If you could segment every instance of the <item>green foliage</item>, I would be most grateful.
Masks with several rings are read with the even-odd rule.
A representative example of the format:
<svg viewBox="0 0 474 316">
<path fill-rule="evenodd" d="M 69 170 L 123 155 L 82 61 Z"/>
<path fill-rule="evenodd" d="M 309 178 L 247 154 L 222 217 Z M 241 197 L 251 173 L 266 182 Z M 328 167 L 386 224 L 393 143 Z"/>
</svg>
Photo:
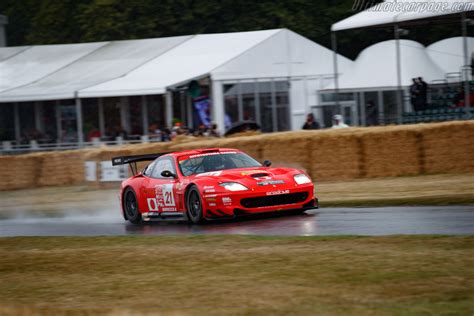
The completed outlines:
<svg viewBox="0 0 474 316">
<path fill-rule="evenodd" d="M 0 5 L 0 13 L 7 15 L 10 21 L 7 30 L 8 42 L 10 46 L 17 45 L 65 43 L 132 39 L 173 36 L 191 34 L 245 31 L 278 28 L 287 28 L 330 48 L 330 25 L 356 13 L 352 8 L 354 0 L 231 0 L 60 0 L 1 0 Z M 376 42 L 393 38 L 393 31 L 389 28 L 375 30 L 349 31 L 338 33 L 338 51 L 354 59 L 362 49 Z M 447 37 L 460 35 L 460 25 L 411 27 L 409 37 L 425 44 Z"/>
</svg>

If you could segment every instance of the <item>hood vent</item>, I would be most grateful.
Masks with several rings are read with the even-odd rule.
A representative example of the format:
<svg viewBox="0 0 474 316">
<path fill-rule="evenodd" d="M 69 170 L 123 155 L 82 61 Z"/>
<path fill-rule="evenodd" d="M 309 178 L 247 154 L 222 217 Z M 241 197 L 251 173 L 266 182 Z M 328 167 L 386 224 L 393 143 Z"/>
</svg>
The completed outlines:
<svg viewBox="0 0 474 316">
<path fill-rule="evenodd" d="M 252 178 L 257 178 L 268 177 L 271 175 L 267 173 L 255 173 L 250 175 Z"/>
</svg>

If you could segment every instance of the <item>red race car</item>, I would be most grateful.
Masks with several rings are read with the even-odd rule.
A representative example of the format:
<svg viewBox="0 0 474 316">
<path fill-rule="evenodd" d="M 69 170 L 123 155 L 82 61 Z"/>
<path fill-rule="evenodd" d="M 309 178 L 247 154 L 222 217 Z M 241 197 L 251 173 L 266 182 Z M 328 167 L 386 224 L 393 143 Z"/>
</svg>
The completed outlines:
<svg viewBox="0 0 474 316">
<path fill-rule="evenodd" d="M 121 183 L 120 199 L 123 217 L 134 224 L 157 219 L 179 219 L 188 220 L 193 223 L 199 223 L 205 220 L 232 218 L 237 216 L 269 212 L 286 211 L 302 212 L 319 207 L 314 196 L 312 181 L 304 171 L 291 168 L 270 168 L 270 161 L 264 161 L 263 165 L 240 150 L 220 148 L 215 148 L 159 154 L 115 157 L 111 160 L 113 165 L 129 164 L 134 175 Z M 138 161 L 153 161 L 140 172 L 136 172 Z"/>
</svg>

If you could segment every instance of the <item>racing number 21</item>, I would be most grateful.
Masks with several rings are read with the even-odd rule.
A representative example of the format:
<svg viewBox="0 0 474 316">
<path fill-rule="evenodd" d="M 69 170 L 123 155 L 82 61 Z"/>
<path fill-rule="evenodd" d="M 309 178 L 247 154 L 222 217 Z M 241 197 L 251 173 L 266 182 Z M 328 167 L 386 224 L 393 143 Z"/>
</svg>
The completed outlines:
<svg viewBox="0 0 474 316">
<path fill-rule="evenodd" d="M 163 191 L 164 205 L 167 206 L 175 206 L 175 203 L 173 194 L 172 189 L 173 191 L 173 185 L 171 184 L 167 184 L 163 185 Z"/>
</svg>

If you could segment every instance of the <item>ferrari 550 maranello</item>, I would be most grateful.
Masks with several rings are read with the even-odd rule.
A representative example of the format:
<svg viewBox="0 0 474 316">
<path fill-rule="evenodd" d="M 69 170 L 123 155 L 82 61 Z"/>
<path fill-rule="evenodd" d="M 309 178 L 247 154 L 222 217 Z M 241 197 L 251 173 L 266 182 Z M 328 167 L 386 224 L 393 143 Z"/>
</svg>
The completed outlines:
<svg viewBox="0 0 474 316">
<path fill-rule="evenodd" d="M 123 218 L 135 224 L 153 220 L 179 219 L 186 220 L 196 224 L 208 220 L 233 218 L 238 216 L 270 212 L 290 211 L 301 212 L 318 207 L 318 202 L 314 195 L 312 181 L 304 171 L 291 168 L 270 167 L 271 163 L 264 160 L 263 165 L 240 150 L 223 148 L 213 148 L 169 153 L 116 157 L 111 160 L 113 165 L 129 164 L 134 175 L 121 183 L 120 198 Z M 140 172 L 137 172 L 137 164 L 141 161 L 153 161 Z"/>
</svg>

